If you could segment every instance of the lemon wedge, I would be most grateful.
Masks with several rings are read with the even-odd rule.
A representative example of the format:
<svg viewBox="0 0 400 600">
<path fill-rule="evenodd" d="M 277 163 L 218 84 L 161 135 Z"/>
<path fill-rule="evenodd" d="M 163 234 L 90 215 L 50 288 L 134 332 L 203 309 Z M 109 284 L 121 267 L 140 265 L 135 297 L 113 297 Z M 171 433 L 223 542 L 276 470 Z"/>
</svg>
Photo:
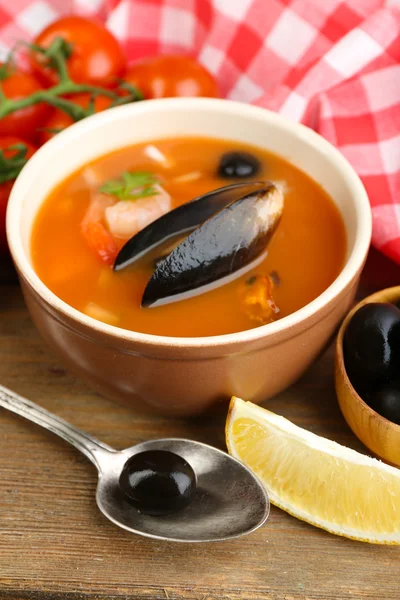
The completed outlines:
<svg viewBox="0 0 400 600">
<path fill-rule="evenodd" d="M 258 406 L 234 397 L 231 402 L 226 425 L 226 442 L 230 454 L 244 463 L 261 479 L 268 491 L 272 503 L 300 519 L 335 534 L 366 542 L 384 544 L 400 544 L 400 470 L 300 428 L 286 419 Z"/>
</svg>

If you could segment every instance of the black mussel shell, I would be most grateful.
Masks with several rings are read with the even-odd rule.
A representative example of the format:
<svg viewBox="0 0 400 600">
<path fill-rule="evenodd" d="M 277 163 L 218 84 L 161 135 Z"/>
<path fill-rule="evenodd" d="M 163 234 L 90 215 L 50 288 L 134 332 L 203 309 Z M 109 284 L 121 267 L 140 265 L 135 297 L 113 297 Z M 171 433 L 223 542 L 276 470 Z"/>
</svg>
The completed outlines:
<svg viewBox="0 0 400 600">
<path fill-rule="evenodd" d="M 261 167 L 261 163 L 256 157 L 249 153 L 245 152 L 236 152 L 228 152 L 222 156 L 218 168 L 218 175 L 222 178 L 232 178 L 236 179 L 254 177 L 259 173 Z"/>
<path fill-rule="evenodd" d="M 118 271 L 131 265 L 158 246 L 161 246 L 174 239 L 191 232 L 218 211 L 242 196 L 261 189 L 263 184 L 259 182 L 246 182 L 223 187 L 201 196 L 172 210 L 150 224 L 127 241 L 118 254 L 114 263 L 113 270 Z"/>
<path fill-rule="evenodd" d="M 392 379 L 400 378 L 400 310 L 394 305 L 387 303 L 367 303 L 359 308 L 350 321 L 346 329 L 344 337 L 344 355 L 347 374 L 357 391 L 373 386 L 381 385 Z"/>
<path fill-rule="evenodd" d="M 120 476 L 119 483 L 120 488 L 139 512 L 154 516 L 166 515 L 185 508 L 192 500 L 196 492 L 196 476 L 192 467 L 187 461 L 178 455 L 169 451 L 161 450 L 150 450 L 141 452 L 130 457 L 125 464 Z"/>
<path fill-rule="evenodd" d="M 272 182 L 264 182 L 256 192 L 249 193 L 231 203 L 209 219 L 181 242 L 159 265 L 147 284 L 142 300 L 142 307 L 153 306 L 182 299 L 182 295 L 195 295 L 207 291 L 207 287 L 233 274 L 237 276 L 242 272 L 243 268 L 251 264 L 265 252 L 269 241 L 279 223 L 283 209 L 283 194 Z"/>
</svg>

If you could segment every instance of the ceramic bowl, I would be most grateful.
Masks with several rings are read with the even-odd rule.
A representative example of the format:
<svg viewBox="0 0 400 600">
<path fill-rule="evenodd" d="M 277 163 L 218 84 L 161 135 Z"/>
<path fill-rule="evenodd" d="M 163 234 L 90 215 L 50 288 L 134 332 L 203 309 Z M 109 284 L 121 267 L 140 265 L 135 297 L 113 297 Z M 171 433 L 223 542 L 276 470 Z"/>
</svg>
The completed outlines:
<svg viewBox="0 0 400 600">
<path fill-rule="evenodd" d="M 367 195 L 357 175 L 342 155 L 321 137 L 309 129 L 263 109 L 225 100 L 184 98 L 152 100 L 108 110 L 81 121 L 54 138 L 37 152 L 22 171 L 12 191 L 7 216 L 7 233 L 11 251 L 30 313 L 43 338 L 69 368 L 106 396 L 124 401 L 138 408 L 150 408 L 169 415 L 190 415 L 202 412 L 215 403 L 234 395 L 259 403 L 276 394 L 294 382 L 321 352 L 352 303 L 371 238 L 371 215 Z M 182 338 L 149 335 L 119 329 L 88 317 L 68 305 L 53 294 L 37 276 L 32 266 L 30 251 L 31 228 L 38 210 L 50 191 L 61 181 L 85 163 L 112 151 L 136 143 L 160 138 L 187 135 L 218 137 L 256 145 L 283 156 L 308 174 L 325 188 L 340 210 L 346 227 L 348 246 L 345 265 L 336 280 L 316 299 L 300 310 L 276 322 L 239 333 L 212 337 Z"/>
<path fill-rule="evenodd" d="M 372 302 L 384 302 L 395 303 L 400 300 L 400 285 L 377 292 L 363 300 L 353 308 L 344 320 L 339 330 L 336 342 L 335 361 L 335 382 L 338 401 L 342 412 L 348 424 L 355 434 L 375 455 L 392 464 L 400 466 L 400 425 L 395 424 L 380 415 L 364 402 L 351 384 L 345 368 L 343 352 L 343 337 L 349 322 L 353 315 L 362 305 Z"/>
</svg>

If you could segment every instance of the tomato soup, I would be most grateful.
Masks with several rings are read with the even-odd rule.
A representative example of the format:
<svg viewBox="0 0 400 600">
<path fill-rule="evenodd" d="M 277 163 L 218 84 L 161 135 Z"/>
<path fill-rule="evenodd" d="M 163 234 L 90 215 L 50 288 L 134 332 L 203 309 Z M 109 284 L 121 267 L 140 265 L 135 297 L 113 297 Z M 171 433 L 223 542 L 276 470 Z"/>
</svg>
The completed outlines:
<svg viewBox="0 0 400 600">
<path fill-rule="evenodd" d="M 346 248 L 345 228 L 340 213 L 329 196 L 315 181 L 281 157 L 259 148 L 231 141 L 196 137 L 186 137 L 147 142 L 121 149 L 84 166 L 59 185 L 44 202 L 36 218 L 32 232 L 31 251 L 34 268 L 45 285 L 64 301 L 83 313 L 117 327 L 149 334 L 184 337 L 209 336 L 233 333 L 252 328 L 293 313 L 320 295 L 337 277 L 344 263 Z M 202 293 L 164 305 L 145 308 L 141 306 L 142 295 L 157 263 L 144 257 L 138 263 L 116 272 L 111 268 L 116 253 L 133 234 L 170 210 L 212 190 L 245 180 L 254 181 L 271 180 L 284 194 L 284 206 L 282 218 L 269 244 L 266 256 L 249 270 L 233 280 Z M 232 152 L 252 158 L 258 166 L 256 173 L 251 170 L 221 170 L 225 156 Z M 255 294 L 265 293 L 263 285 L 268 285 L 273 311 L 269 318 L 251 313 Z M 142 191 L 133 193 L 133 187 Z"/>
</svg>

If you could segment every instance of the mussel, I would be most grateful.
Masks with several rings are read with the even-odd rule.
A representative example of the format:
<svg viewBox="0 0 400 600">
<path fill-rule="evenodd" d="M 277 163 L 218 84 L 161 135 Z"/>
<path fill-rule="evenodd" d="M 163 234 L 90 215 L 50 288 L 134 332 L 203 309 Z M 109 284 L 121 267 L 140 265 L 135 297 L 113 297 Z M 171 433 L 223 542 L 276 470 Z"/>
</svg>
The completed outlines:
<svg viewBox="0 0 400 600">
<path fill-rule="evenodd" d="M 115 271 L 119 271 L 134 263 L 158 246 L 162 246 L 175 239 L 178 241 L 184 235 L 189 233 L 213 215 L 231 203 L 247 194 L 258 191 L 264 184 L 257 182 L 246 182 L 223 187 L 201 196 L 169 212 L 146 227 L 127 241 L 118 254 L 113 267 Z"/>
<path fill-rule="evenodd" d="M 280 221 L 283 210 L 283 193 L 271 182 L 253 183 L 253 190 L 242 193 L 240 197 L 215 214 L 193 231 L 165 258 L 161 261 L 147 284 L 142 299 L 142 307 L 148 307 L 168 303 L 201 293 L 224 282 L 229 278 L 235 278 L 256 264 L 257 260 L 264 257 L 268 243 Z"/>
</svg>

